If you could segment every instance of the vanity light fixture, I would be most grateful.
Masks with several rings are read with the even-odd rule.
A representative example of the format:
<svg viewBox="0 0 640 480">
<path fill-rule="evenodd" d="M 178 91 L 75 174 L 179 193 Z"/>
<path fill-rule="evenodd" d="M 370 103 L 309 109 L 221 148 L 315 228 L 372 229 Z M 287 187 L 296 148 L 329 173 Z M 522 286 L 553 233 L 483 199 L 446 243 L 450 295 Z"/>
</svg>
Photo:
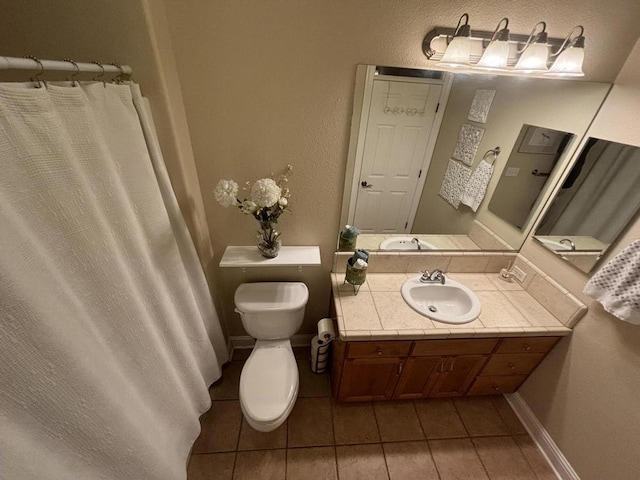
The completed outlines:
<svg viewBox="0 0 640 480">
<path fill-rule="evenodd" d="M 553 57 L 558 56 L 551 68 L 546 75 L 565 77 L 578 77 L 585 76 L 582 67 L 584 59 L 584 49 L 585 39 L 583 35 L 584 31 L 583 26 L 579 25 L 571 30 L 568 35 L 563 44 L 557 52 L 551 55 Z M 580 33 L 572 39 L 571 35 L 579 29 Z"/>
<path fill-rule="evenodd" d="M 573 28 L 565 39 L 548 37 L 546 30 L 546 22 L 538 22 L 529 35 L 510 34 L 508 27 L 510 21 L 506 18 L 501 19 L 493 32 L 475 30 L 471 31 L 468 14 L 464 13 L 460 18 L 456 28 L 436 27 L 424 37 L 422 47 L 427 59 L 437 61 L 436 66 L 443 69 L 470 70 L 489 70 L 501 73 L 529 74 L 562 77 L 572 77 L 583 76 L 582 65 L 584 57 L 584 29 L 581 25 Z M 557 50 L 550 55 L 552 48 Z"/>
<path fill-rule="evenodd" d="M 547 63 L 549 56 L 549 47 L 547 43 L 548 39 L 546 31 L 546 23 L 543 20 L 535 25 L 523 49 L 519 51 L 520 57 L 512 71 L 524 73 L 544 73 L 548 71 Z M 542 25 L 542 30 L 535 34 L 537 27 Z"/>
<path fill-rule="evenodd" d="M 472 68 L 484 70 L 506 70 L 509 56 L 509 42 L 510 38 L 508 26 L 509 21 L 506 17 L 500 20 L 494 32 L 491 40 L 478 63 Z M 504 27 L 500 30 L 500 26 L 504 21 Z"/>
<path fill-rule="evenodd" d="M 442 59 L 436 66 L 455 68 L 468 66 L 470 61 L 471 46 L 470 35 L 470 27 L 468 23 L 469 15 L 465 12 L 460 18 L 453 37 L 447 47 Z M 461 24 L 464 18 L 466 23 Z"/>
</svg>

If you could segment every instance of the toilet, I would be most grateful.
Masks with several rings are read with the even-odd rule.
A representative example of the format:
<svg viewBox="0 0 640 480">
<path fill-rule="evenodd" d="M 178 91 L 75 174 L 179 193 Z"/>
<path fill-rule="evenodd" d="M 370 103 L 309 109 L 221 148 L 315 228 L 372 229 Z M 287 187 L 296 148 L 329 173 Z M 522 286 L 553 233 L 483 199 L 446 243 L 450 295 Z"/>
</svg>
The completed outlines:
<svg viewBox="0 0 640 480">
<path fill-rule="evenodd" d="M 239 394 L 241 409 L 248 424 L 256 430 L 266 432 L 275 430 L 286 420 L 294 405 L 297 397 L 299 384 L 298 369 L 289 338 L 299 330 L 303 321 L 305 309 L 308 299 L 308 287 L 302 282 L 261 282 L 240 284 L 235 293 L 235 311 L 240 314 L 244 328 L 257 341 L 241 372 Z"/>
</svg>

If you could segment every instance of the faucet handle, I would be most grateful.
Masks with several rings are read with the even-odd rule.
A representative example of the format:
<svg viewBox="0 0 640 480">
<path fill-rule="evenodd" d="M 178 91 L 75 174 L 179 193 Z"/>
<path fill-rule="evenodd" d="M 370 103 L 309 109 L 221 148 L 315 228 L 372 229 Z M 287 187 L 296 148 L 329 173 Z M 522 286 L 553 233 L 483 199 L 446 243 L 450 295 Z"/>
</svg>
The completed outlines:
<svg viewBox="0 0 640 480">
<path fill-rule="evenodd" d="M 429 278 L 430 281 L 438 281 L 442 284 L 444 285 L 446 281 L 446 277 L 443 271 L 439 269 L 437 269 L 432 272 L 431 271 L 431 276 Z"/>
<path fill-rule="evenodd" d="M 431 276 L 429 270 L 424 270 L 426 271 L 421 271 L 422 274 L 419 280 L 424 283 L 430 280 Z"/>
</svg>

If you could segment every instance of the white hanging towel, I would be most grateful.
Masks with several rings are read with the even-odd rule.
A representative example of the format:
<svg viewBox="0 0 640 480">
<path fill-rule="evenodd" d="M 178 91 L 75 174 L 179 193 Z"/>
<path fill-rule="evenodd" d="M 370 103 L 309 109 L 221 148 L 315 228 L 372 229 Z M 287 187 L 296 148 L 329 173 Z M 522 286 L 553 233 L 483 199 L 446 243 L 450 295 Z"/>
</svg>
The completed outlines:
<svg viewBox="0 0 640 480">
<path fill-rule="evenodd" d="M 481 160 L 481 161 L 471 175 L 466 185 L 460 202 L 466 205 L 468 205 L 475 213 L 484 198 L 488 185 L 493 173 L 494 167 L 485 160 Z"/>
<path fill-rule="evenodd" d="M 588 281 L 583 292 L 601 303 L 606 311 L 620 319 L 640 326 L 640 239 L 633 242 L 603 267 Z"/>
<path fill-rule="evenodd" d="M 448 166 L 444 176 L 439 195 L 443 198 L 455 208 L 458 208 L 461 198 L 468 181 L 471 170 L 467 167 L 458 162 L 453 160 L 449 160 Z"/>
</svg>

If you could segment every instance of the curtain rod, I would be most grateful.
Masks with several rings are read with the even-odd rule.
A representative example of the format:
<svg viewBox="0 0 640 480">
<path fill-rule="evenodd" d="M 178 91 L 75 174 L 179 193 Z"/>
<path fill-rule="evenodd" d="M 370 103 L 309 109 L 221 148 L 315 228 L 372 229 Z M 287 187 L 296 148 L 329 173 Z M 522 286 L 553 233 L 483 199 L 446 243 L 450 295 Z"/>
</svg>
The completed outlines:
<svg viewBox="0 0 640 480">
<path fill-rule="evenodd" d="M 102 73 L 102 69 L 98 64 L 78 62 L 38 59 L 0 56 L 0 70 L 20 69 L 29 70 L 39 70 L 41 64 L 43 71 L 60 71 Z M 122 72 L 116 65 L 106 64 L 102 64 L 105 73 L 122 73 L 128 75 L 132 75 L 132 68 L 127 65 L 121 65 Z"/>
</svg>

